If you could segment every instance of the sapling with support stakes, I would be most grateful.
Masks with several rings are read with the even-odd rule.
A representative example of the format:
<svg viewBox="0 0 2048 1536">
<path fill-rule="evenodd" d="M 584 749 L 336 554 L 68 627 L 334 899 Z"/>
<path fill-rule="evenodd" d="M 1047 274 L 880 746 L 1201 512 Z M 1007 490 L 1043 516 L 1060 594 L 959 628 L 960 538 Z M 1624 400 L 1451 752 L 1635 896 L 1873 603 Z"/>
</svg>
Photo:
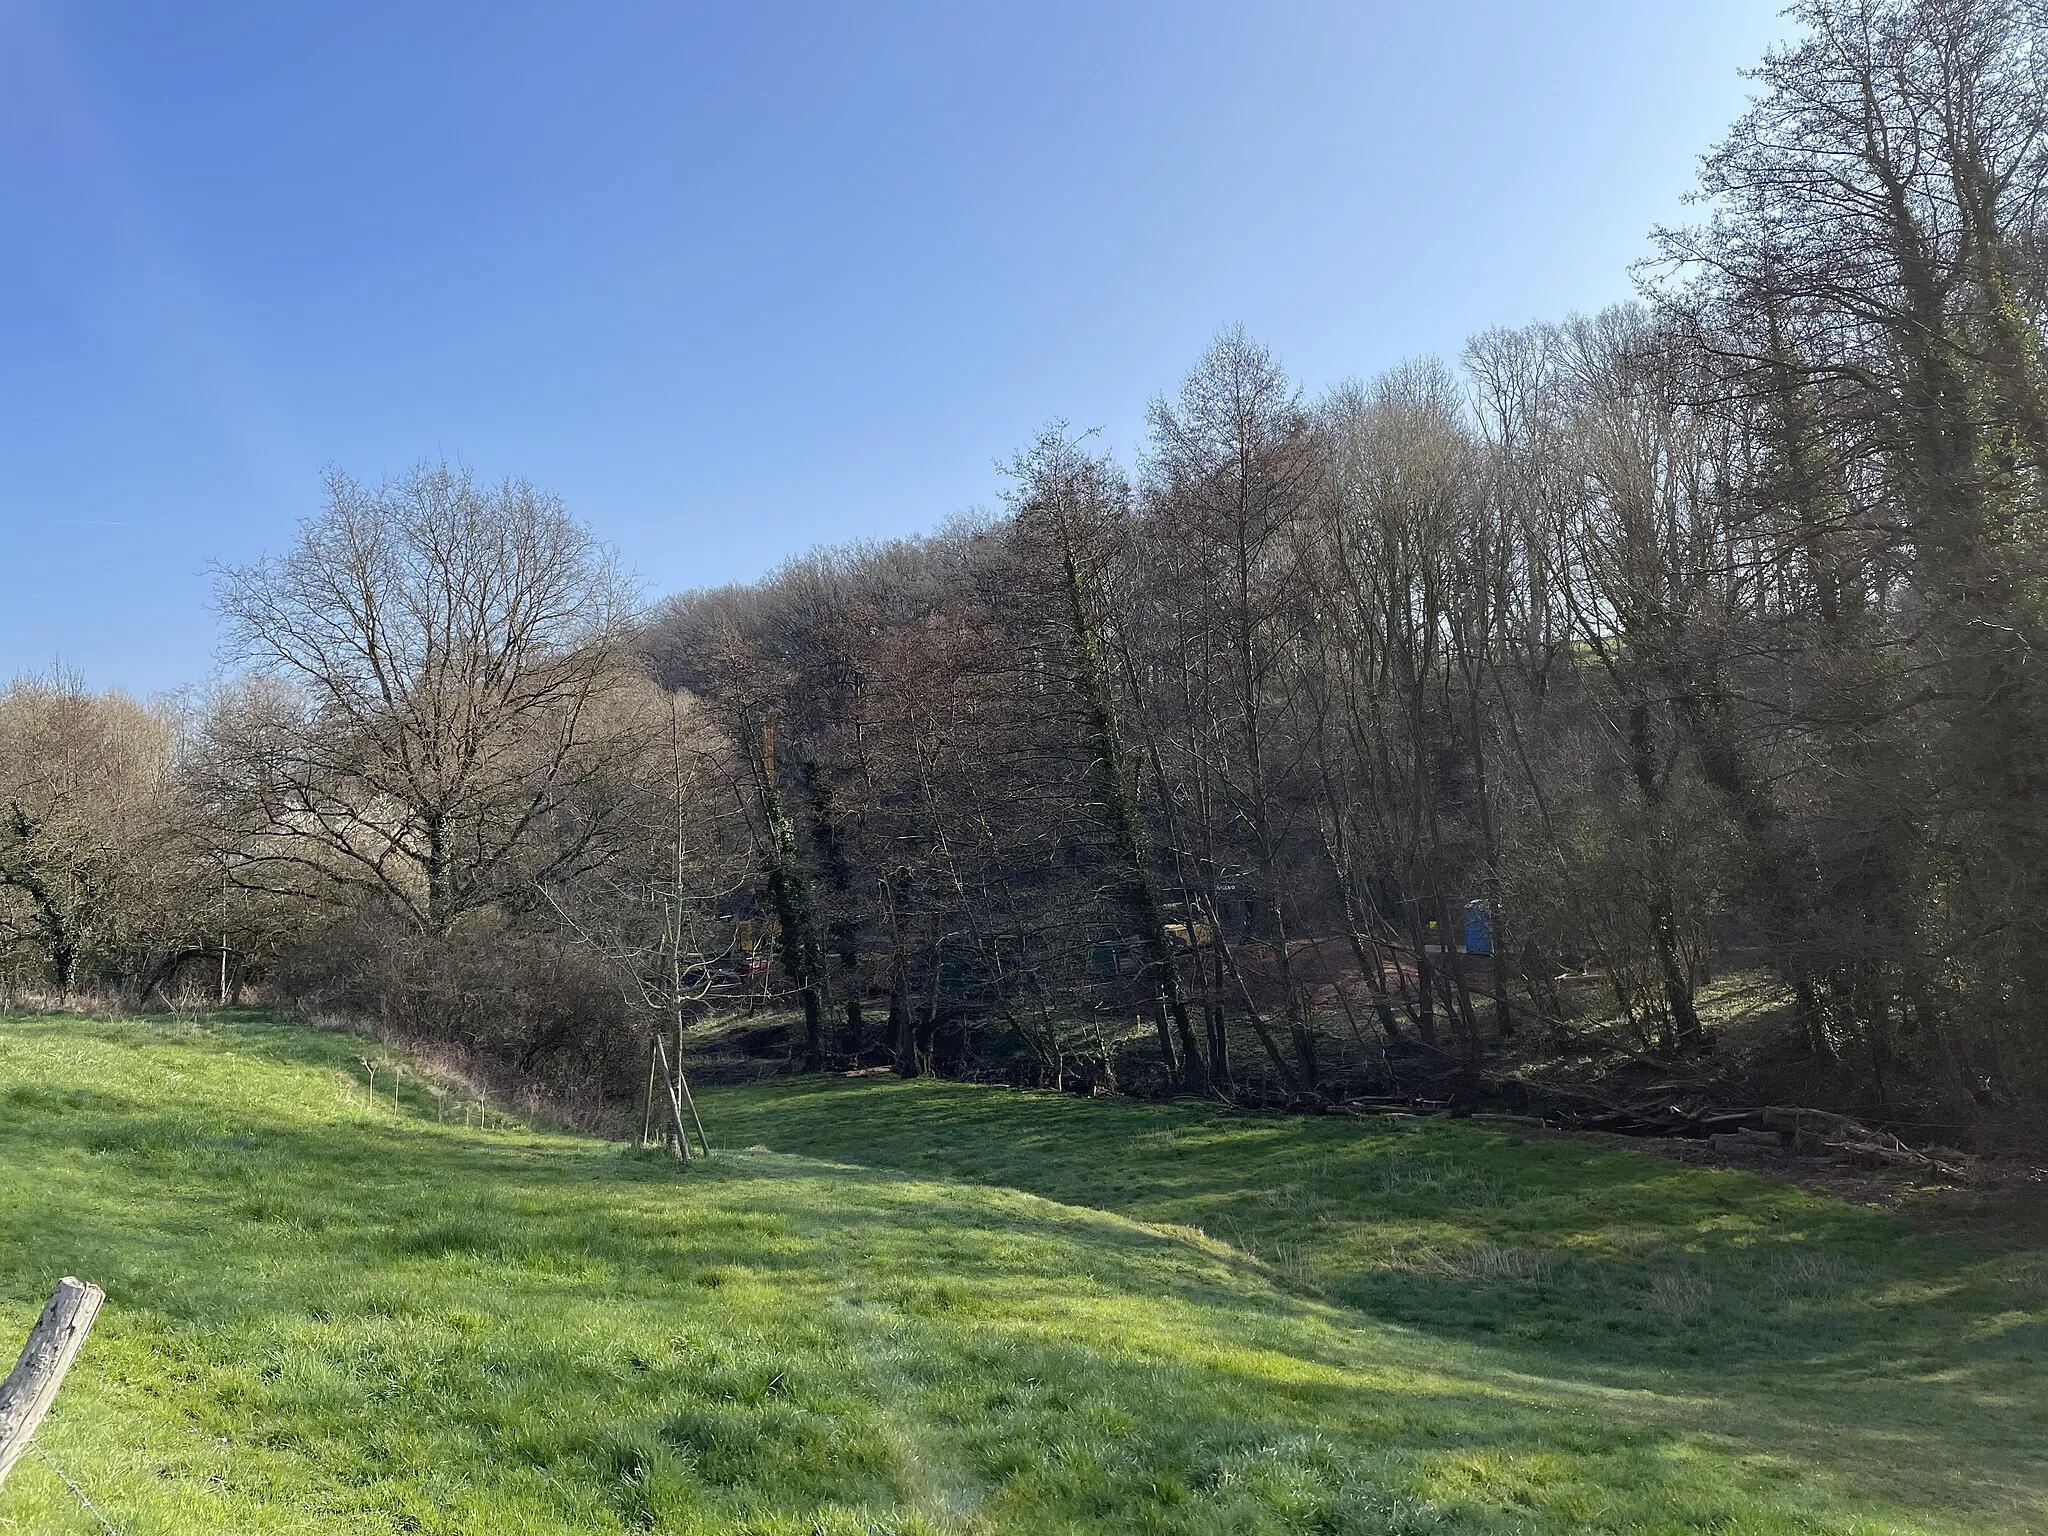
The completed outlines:
<svg viewBox="0 0 2048 1536">
<path fill-rule="evenodd" d="M 652 1142 L 657 1117 L 671 1121 L 677 1154 L 688 1160 L 690 1130 L 707 1156 L 711 1149 L 685 1071 L 687 1030 L 715 995 L 738 943 L 735 921 L 726 912 L 751 879 L 751 861 L 711 821 L 734 813 L 725 806 L 737 802 L 731 772 L 718 758 L 715 733 L 697 731 L 684 698 L 665 694 L 652 706 L 660 712 L 643 765 L 645 836 L 633 842 L 639 856 L 617 860 L 607 877 L 542 892 L 571 935 L 604 960 L 625 1000 L 648 1020 L 649 1057 L 643 1102 L 642 1145 Z"/>
</svg>

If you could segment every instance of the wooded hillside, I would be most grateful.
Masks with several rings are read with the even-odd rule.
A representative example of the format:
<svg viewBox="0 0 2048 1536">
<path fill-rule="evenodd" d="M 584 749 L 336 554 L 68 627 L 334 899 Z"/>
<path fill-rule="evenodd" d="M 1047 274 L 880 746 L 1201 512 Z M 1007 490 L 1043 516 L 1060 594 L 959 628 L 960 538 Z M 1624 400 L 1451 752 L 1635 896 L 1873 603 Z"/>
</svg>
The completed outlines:
<svg viewBox="0 0 2048 1536">
<path fill-rule="evenodd" d="M 1306 396 L 1255 339 L 1231 329 L 1151 408 L 1149 437 L 1128 465 L 1061 423 L 1017 454 L 1007 504 L 922 539 L 816 552 L 753 586 L 680 595 L 641 615 L 609 556 L 553 499 L 431 468 L 378 488 L 341 478 L 288 555 L 222 576 L 221 598 L 248 674 L 176 720 L 45 679 L 0 698 L 0 909 L 17 987 L 123 986 L 148 1003 L 246 982 L 616 1097 L 636 1092 L 648 1036 L 739 1005 L 797 1009 L 800 1060 L 1314 1105 L 1355 1095 L 1488 1093 L 1492 1066 L 1651 1060 L 1649 1077 L 1849 1109 L 1940 1140 L 2026 1132 L 2048 1094 L 2048 349 L 2048 20 L 2021 0 L 1805 0 L 1798 41 L 1762 63 L 1754 106 L 1704 162 L 1699 220 L 1663 233 L 1639 305 L 1473 338 L 1463 353 Z M 1739 1064 L 1715 1011 L 1743 1016 Z"/>
</svg>

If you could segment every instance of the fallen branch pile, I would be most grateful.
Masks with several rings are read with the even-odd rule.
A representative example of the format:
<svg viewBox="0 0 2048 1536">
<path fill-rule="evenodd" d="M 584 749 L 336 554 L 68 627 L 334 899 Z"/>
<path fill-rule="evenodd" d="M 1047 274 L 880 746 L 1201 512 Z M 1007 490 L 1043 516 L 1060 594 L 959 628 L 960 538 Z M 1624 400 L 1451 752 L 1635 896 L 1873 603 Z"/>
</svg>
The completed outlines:
<svg viewBox="0 0 2048 1536">
<path fill-rule="evenodd" d="M 1829 1111 L 1779 1106 L 1739 1109 L 1693 1102 L 1667 1091 L 1634 1103 L 1617 1105 L 1581 1089 L 1534 1084 L 1518 1079 L 1480 1080 L 1477 1093 L 1442 1099 L 1396 1096 L 1354 1098 L 1330 1107 L 1329 1112 L 1362 1117 L 1389 1114 L 1472 1118 L 1574 1131 L 1598 1131 L 1637 1137 L 1704 1140 L 1720 1151 L 1776 1154 L 1843 1160 L 1867 1167 L 1900 1169 L 1958 1184 L 1978 1184 L 1983 1176 L 1975 1158 L 1945 1148 L 1917 1149 L 1890 1132 Z M 1489 1113 L 1477 1106 L 1475 1098 L 1511 1104 L 1530 1113 Z"/>
</svg>

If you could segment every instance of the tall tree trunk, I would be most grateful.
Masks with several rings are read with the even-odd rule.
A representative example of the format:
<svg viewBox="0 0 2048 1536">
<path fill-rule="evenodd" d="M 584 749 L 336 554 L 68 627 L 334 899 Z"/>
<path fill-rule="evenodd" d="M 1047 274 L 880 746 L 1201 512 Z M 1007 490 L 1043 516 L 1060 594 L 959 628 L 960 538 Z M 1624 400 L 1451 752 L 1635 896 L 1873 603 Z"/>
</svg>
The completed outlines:
<svg viewBox="0 0 2048 1536">
<path fill-rule="evenodd" d="M 1176 1074 L 1172 1034 L 1166 1021 L 1184 1038 L 1192 1036 L 1176 963 L 1152 875 L 1153 857 L 1150 839 L 1136 804 L 1122 736 L 1115 714 L 1099 635 L 1090 610 L 1066 496 L 1068 487 L 1054 489 L 1053 522 L 1057 540 L 1073 664 L 1073 687 L 1079 701 L 1098 794 L 1118 863 L 1118 887 L 1126 918 L 1138 937 L 1147 987 L 1159 999 L 1162 1012 L 1160 1039 L 1167 1072 L 1185 1087 L 1199 1092 L 1200 1056 L 1190 1055 Z"/>
<path fill-rule="evenodd" d="M 832 914 L 827 933 L 839 962 L 844 1014 L 841 1050 L 847 1058 L 857 1061 L 865 1047 L 860 957 L 861 925 L 856 903 L 854 875 L 841 813 L 823 766 L 814 759 L 805 759 L 800 774 L 810 812 L 812 839 L 818 850 L 832 899 Z"/>
<path fill-rule="evenodd" d="M 783 803 L 773 768 L 772 735 L 764 729 L 763 763 L 759 781 L 767 845 L 763 853 L 764 874 L 783 935 L 781 953 L 786 973 L 798 994 L 804 1021 L 804 1060 L 813 1069 L 823 1064 L 825 1049 L 826 984 L 822 957 L 817 939 L 808 880 L 800 862 L 795 831 Z"/>
<path fill-rule="evenodd" d="M 1210 964 L 1204 998 L 1205 1018 L 1209 1047 L 1209 1070 L 1213 1087 L 1227 1098 L 1234 1087 L 1225 1005 L 1226 964 L 1222 948 L 1220 917 L 1211 907 L 1211 921 Z"/>
<path fill-rule="evenodd" d="M 1692 982 L 1680 957 L 1668 874 L 1660 866 L 1648 872 L 1652 885 L 1650 916 L 1654 953 L 1673 1030 L 1672 1046 L 1683 1051 L 1700 1041 L 1701 1030 L 1695 1006 Z M 1631 770 L 1646 804 L 1661 823 L 1665 799 L 1664 788 L 1657 764 L 1654 726 L 1650 705 L 1639 697 L 1629 703 L 1628 728 Z"/>
</svg>

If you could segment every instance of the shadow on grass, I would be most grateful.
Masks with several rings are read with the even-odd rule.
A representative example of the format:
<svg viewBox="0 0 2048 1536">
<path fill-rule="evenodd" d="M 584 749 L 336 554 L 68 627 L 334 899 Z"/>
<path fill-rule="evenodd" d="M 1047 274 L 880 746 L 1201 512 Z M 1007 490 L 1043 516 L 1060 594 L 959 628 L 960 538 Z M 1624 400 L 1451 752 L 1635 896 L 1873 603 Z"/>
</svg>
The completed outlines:
<svg viewBox="0 0 2048 1536">
<path fill-rule="evenodd" d="M 1903 1223 L 1793 1191 L 1575 1143 L 1527 1143 L 1461 1126 L 1248 1120 L 1162 1106 L 1096 1104 L 951 1086 L 796 1082 L 707 1095 L 716 1135 L 821 1158 L 735 1153 L 690 1169 L 574 1137 L 454 1128 L 358 1103 L 322 1075 L 349 1071 L 358 1042 L 254 1021 L 3 1026 L 0 1292 L 25 1318 L 57 1272 L 87 1272 L 110 1287 L 106 1330 L 126 1375 L 213 1433 L 253 1437 L 309 1484 L 373 1491 L 455 1467 L 463 1477 L 583 1489 L 622 1524 L 660 1524 L 699 1498 L 797 1510 L 853 1499 L 1026 1519 L 1179 1529 L 1159 1510 L 1206 1509 L 1212 1529 L 1552 1528 L 1711 1528 L 1767 1512 L 1780 1529 L 1847 1530 L 1866 1497 L 1927 1517 L 2040 1508 L 2039 1267 L 1991 1250 L 1928 1247 Z"/>
<path fill-rule="evenodd" d="M 1153 1222 L 1200 1228 L 1256 1255 L 1275 1284 L 1355 1316 L 1460 1345 L 1479 1368 L 1525 1379 L 1581 1408 L 1654 1396 L 1663 1422 L 1705 1430 L 1747 1455 L 1788 1457 L 1935 1508 L 2009 1510 L 2015 1498 L 2038 1513 L 2048 1488 L 2048 1258 L 2040 1244 L 1923 1231 L 1904 1219 L 1733 1171 L 1700 1169 L 1588 1141 L 1536 1139 L 1451 1122 L 1306 1120 L 1232 1116 L 1189 1107 L 1091 1102 L 955 1084 L 800 1079 L 709 1094 L 707 1108 L 727 1130 L 792 1151 L 1004 1185 Z"/>
</svg>

